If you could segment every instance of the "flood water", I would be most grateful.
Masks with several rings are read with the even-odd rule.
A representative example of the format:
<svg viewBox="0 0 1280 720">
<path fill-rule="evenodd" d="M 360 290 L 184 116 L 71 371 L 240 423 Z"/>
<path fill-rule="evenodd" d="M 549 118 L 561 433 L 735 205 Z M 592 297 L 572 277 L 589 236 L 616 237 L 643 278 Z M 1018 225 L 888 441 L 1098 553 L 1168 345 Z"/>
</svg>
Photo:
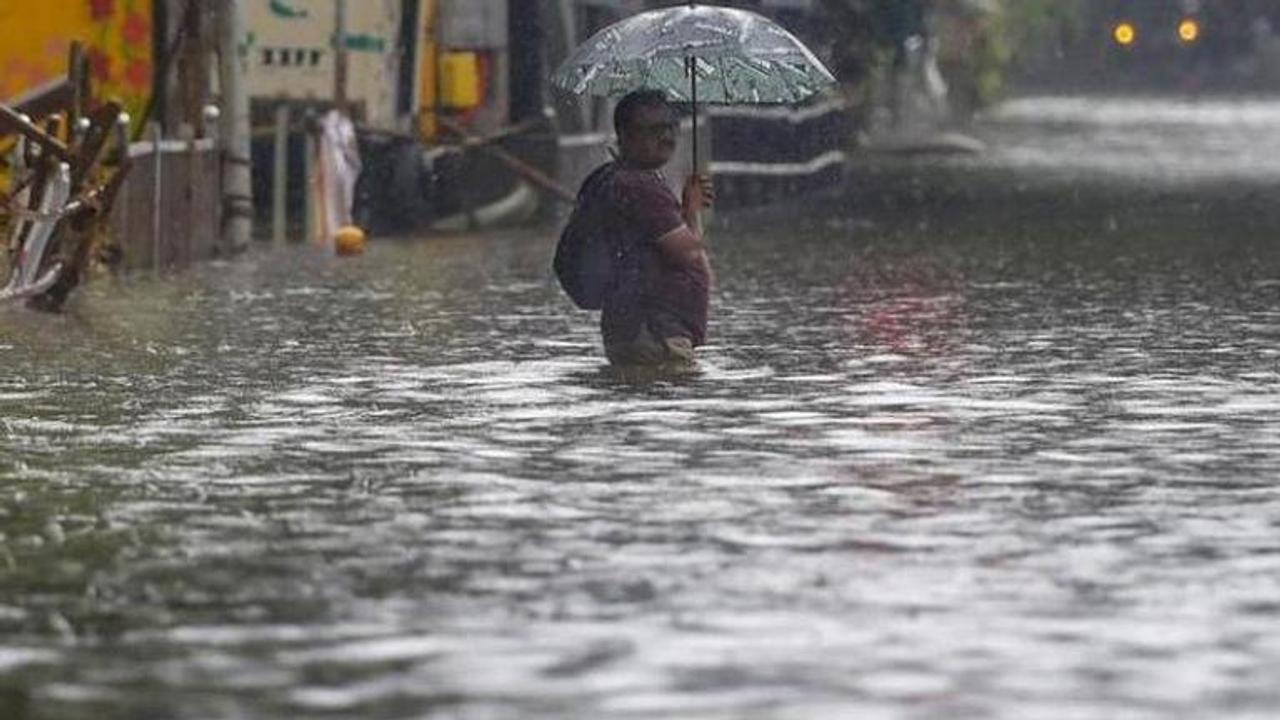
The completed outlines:
<svg viewBox="0 0 1280 720">
<path fill-rule="evenodd" d="M 260 251 L 177 278 L 96 281 L 64 318 L 0 311 L 0 718 L 30 719 L 505 718 L 1271 718 L 1280 698 L 1280 103 L 1068 100 L 1019 100 L 978 126 L 994 150 L 978 159 L 859 159 L 847 191 L 790 208 L 722 216 L 712 233 L 718 277 L 712 335 L 698 377 L 623 381 L 604 371 L 593 317 L 573 311 L 548 274 L 553 230 L 377 242 L 363 259 L 332 261 L 301 247 Z"/>
</svg>

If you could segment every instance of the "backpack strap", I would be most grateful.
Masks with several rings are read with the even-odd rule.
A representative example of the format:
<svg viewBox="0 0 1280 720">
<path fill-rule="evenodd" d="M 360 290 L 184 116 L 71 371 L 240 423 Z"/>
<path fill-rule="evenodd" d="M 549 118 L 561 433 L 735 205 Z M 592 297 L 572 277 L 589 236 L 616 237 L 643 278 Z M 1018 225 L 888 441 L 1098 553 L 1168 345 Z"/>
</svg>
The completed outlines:
<svg viewBox="0 0 1280 720">
<path fill-rule="evenodd" d="M 600 186 L 616 171 L 616 162 L 608 162 L 593 170 L 584 181 L 578 193 L 578 202 L 580 205 L 589 194 L 597 191 Z"/>
</svg>

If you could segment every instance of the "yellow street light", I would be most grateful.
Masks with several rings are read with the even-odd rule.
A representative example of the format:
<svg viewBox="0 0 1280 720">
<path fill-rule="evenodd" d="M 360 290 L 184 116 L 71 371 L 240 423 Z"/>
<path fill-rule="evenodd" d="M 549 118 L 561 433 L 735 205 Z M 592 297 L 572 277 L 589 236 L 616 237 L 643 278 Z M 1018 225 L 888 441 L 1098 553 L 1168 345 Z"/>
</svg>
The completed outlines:
<svg viewBox="0 0 1280 720">
<path fill-rule="evenodd" d="M 1113 29 L 1113 38 L 1116 43 L 1123 47 L 1127 47 L 1131 46 L 1136 42 L 1138 34 L 1136 26 L 1129 22 L 1125 21 L 1115 25 Z"/>
<path fill-rule="evenodd" d="M 1191 44 L 1196 42 L 1200 38 L 1201 32 L 1201 24 L 1194 18 L 1185 18 L 1180 23 L 1178 29 L 1178 35 L 1181 41 L 1186 44 Z"/>
</svg>

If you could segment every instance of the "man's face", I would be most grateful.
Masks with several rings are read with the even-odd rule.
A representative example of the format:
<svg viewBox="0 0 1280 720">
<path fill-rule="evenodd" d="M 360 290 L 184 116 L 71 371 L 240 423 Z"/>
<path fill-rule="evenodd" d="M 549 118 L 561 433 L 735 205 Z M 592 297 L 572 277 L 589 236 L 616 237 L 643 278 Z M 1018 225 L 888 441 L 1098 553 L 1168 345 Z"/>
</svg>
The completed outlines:
<svg viewBox="0 0 1280 720">
<path fill-rule="evenodd" d="M 635 166 L 646 169 L 655 169 L 664 166 L 671 158 L 676 148 L 676 134 L 677 124 L 674 113 L 670 107 L 665 105 L 641 106 L 632 115 L 630 121 L 619 140 L 622 156 L 625 161 Z"/>
</svg>

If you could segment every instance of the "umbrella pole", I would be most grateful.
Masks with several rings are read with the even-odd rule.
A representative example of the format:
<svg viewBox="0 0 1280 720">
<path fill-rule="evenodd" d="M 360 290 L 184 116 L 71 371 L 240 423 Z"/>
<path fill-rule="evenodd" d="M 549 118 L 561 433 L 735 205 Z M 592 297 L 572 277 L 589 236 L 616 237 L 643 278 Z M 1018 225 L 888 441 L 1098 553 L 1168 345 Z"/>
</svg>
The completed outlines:
<svg viewBox="0 0 1280 720">
<path fill-rule="evenodd" d="M 695 175 L 699 173 L 698 154 L 699 135 L 698 130 L 698 105 L 696 56 L 690 53 L 687 59 L 687 70 L 690 76 L 691 82 L 692 117 L 692 171 Z M 696 0 L 689 0 L 688 5 L 691 11 L 696 8 Z"/>
<path fill-rule="evenodd" d="M 690 55 L 687 61 L 687 67 L 691 80 L 692 124 L 692 173 L 696 178 L 699 174 L 699 155 L 698 148 L 699 144 L 696 57 Z M 701 211 L 694 218 L 695 230 L 700 237 L 705 237 Z"/>
<path fill-rule="evenodd" d="M 699 155 L 698 110 L 697 87 L 696 58 L 690 57 L 688 61 L 688 68 L 691 78 L 692 116 L 692 158 L 693 162 L 692 169 L 696 175 L 699 170 Z"/>
</svg>

